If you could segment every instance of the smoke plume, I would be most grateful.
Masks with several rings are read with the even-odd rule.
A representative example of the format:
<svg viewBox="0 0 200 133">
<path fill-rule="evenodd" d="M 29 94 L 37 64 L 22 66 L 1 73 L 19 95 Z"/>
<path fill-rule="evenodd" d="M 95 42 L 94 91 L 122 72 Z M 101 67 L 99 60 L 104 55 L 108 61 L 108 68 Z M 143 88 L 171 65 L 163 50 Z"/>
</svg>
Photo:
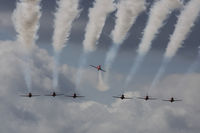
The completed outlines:
<svg viewBox="0 0 200 133">
<path fill-rule="evenodd" d="M 31 55 L 35 42 L 37 38 L 37 31 L 39 27 L 39 20 L 41 15 L 40 8 L 40 0 L 21 0 L 17 2 L 16 8 L 13 14 L 13 21 L 15 28 L 17 32 L 17 38 L 19 42 L 20 42 L 25 54 L 24 55 L 24 60 L 26 61 L 26 65 L 24 66 L 23 67 L 25 80 L 29 93 L 31 90 L 31 81 L 32 83 L 31 76 Z"/>
<path fill-rule="evenodd" d="M 107 84 L 105 84 L 103 79 L 102 72 L 100 72 L 98 73 L 99 81 L 98 86 L 97 87 L 99 91 L 104 91 L 108 90 L 108 88 Z"/>
<path fill-rule="evenodd" d="M 72 26 L 72 22 L 78 17 L 80 12 L 78 8 L 79 4 L 79 0 L 60 0 L 58 1 L 57 2 L 58 8 L 57 8 L 55 13 L 54 16 L 55 16 L 54 25 L 53 43 L 54 50 L 57 52 L 59 52 L 65 47 L 65 43 L 69 40 L 70 33 Z"/>
<path fill-rule="evenodd" d="M 185 7 L 183 11 L 181 13 L 178 19 L 178 21 L 175 27 L 175 30 L 171 36 L 170 41 L 168 45 L 164 56 L 167 58 L 172 58 L 176 53 L 179 48 L 180 48 L 187 36 L 190 32 L 191 29 L 194 25 L 195 20 L 198 18 L 200 10 L 200 1 L 198 0 L 191 0 Z"/>
<path fill-rule="evenodd" d="M 173 11 L 178 8 L 182 7 L 182 2 L 181 4 L 180 0 L 160 0 L 155 3 L 150 10 L 149 18 L 145 29 L 144 30 L 144 34 L 138 49 L 138 55 L 134 64 L 133 65 L 131 70 L 130 73 L 126 79 L 125 84 L 125 86 L 128 85 L 132 78 L 134 77 L 144 58 L 150 49 L 152 44 L 153 39 L 154 39 L 159 32 L 159 29 L 163 26 L 164 22 L 168 17 L 171 13 Z"/>
<path fill-rule="evenodd" d="M 151 88 L 154 88 L 158 83 L 160 79 L 163 75 L 168 64 L 171 60 L 174 55 L 175 57 L 175 55 L 177 51 L 181 46 L 189 33 L 194 24 L 195 20 L 197 19 L 200 12 L 200 1 L 198 0 L 191 0 L 193 1 L 189 1 L 189 3 L 185 6 L 183 11 L 181 13 L 178 19 L 177 23 L 175 27 L 175 29 L 171 37 L 165 53 L 164 55 L 164 59 L 162 64 L 153 82 L 152 83 Z"/>
<path fill-rule="evenodd" d="M 116 16 L 116 23 L 113 31 L 112 32 L 112 37 L 114 44 L 121 44 L 127 35 L 128 32 L 133 24 L 135 23 L 136 19 L 139 15 L 142 12 L 146 9 L 145 4 L 145 0 L 121 0 L 117 6 L 117 12 L 115 16 Z"/>
<path fill-rule="evenodd" d="M 70 33 L 72 26 L 73 21 L 79 16 L 80 12 L 80 11 L 78 8 L 79 4 L 79 0 L 60 0 L 58 1 L 57 2 L 58 8 L 57 8 L 55 13 L 54 16 L 55 16 L 54 23 L 53 44 L 54 52 L 54 60 L 53 79 L 53 89 L 56 89 L 58 85 L 58 75 L 59 59 L 60 53 L 63 48 L 64 48 L 66 43 L 69 39 Z"/>
<path fill-rule="evenodd" d="M 87 52 L 91 52 L 95 50 L 96 49 L 96 45 L 99 38 L 101 34 L 108 14 L 115 10 L 114 6 L 113 1 L 113 0 L 95 0 L 94 5 L 93 7 L 89 9 L 89 21 L 86 27 L 85 32 L 85 38 L 83 42 L 84 47 L 84 51 Z"/>
<path fill-rule="evenodd" d="M 105 61 L 105 68 L 107 72 L 105 76 L 105 82 L 107 82 L 109 74 L 109 71 L 115 59 L 121 44 L 122 44 L 127 35 L 127 34 L 131 27 L 135 22 L 140 13 L 144 11 L 146 8 L 146 4 L 145 0 L 121 0 L 117 6 L 116 20 L 114 30 L 113 28 L 112 35 L 113 43 L 110 49 L 107 54 Z"/>
</svg>

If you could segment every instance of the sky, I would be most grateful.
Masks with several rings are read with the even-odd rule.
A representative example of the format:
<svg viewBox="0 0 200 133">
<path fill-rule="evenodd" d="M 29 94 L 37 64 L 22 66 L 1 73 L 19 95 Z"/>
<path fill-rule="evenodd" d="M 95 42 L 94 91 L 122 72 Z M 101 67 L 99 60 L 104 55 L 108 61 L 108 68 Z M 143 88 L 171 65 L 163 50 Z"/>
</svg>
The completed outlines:
<svg viewBox="0 0 200 133">
<path fill-rule="evenodd" d="M 60 59 L 58 88 L 54 91 L 70 95 L 75 92 L 86 97 L 81 99 L 73 99 L 65 97 L 45 97 L 42 95 L 52 93 L 54 58 L 54 51 L 52 45 L 53 41 L 54 23 L 54 14 L 56 7 L 56 0 L 42 0 L 40 4 L 41 15 L 37 32 L 38 39 L 35 40 L 34 51 L 31 57 L 32 61 L 30 66 L 31 70 L 32 88 L 31 92 L 34 94 L 40 94 L 40 97 L 26 98 L 19 96 L 28 93 L 24 72 L 24 67 L 26 63 L 24 52 L 18 39 L 18 34 L 13 19 L 13 15 L 16 5 L 19 0 L 0 0 L 0 83 L 1 87 L 0 91 L 0 128 L 2 132 L 15 133 L 35 132 L 44 133 L 58 132 L 60 133 L 69 132 L 73 133 L 94 132 L 114 133 L 122 132 L 127 133 L 132 132 L 143 133 L 147 132 L 151 133 L 160 132 L 167 133 L 171 132 L 180 133 L 199 133 L 200 114 L 199 99 L 200 74 L 198 50 L 200 39 L 200 22 L 198 17 L 186 38 L 181 47 L 168 65 L 164 74 L 157 85 L 149 91 L 150 95 L 159 99 L 154 101 L 143 101 L 136 98 L 140 96 L 145 96 L 163 60 L 163 55 L 172 35 L 179 17 L 184 8 L 191 0 L 187 0 L 183 1 L 183 7 L 172 12 L 165 21 L 152 43 L 152 47 L 144 59 L 134 78 L 128 86 L 122 90 L 126 78 L 130 72 L 131 67 L 137 56 L 137 49 L 143 36 L 143 32 L 148 21 L 151 9 L 158 0 L 146 0 L 146 10 L 137 16 L 135 23 L 133 24 L 121 46 L 116 58 L 113 62 L 109 77 L 109 90 L 105 91 L 98 90 L 99 76 L 97 71 L 89 66 L 102 64 L 103 69 L 107 53 L 112 45 L 112 37 L 111 33 L 115 25 L 115 15 L 117 11 L 115 10 L 108 14 L 105 24 L 97 44 L 97 49 L 88 56 L 87 63 L 83 68 L 82 78 L 79 87 L 76 86 L 76 74 L 80 68 L 79 61 L 83 51 L 83 42 L 85 35 L 85 29 L 89 20 L 89 10 L 93 5 L 94 0 L 79 0 L 80 15 L 74 20 L 67 44 L 63 49 L 60 55 Z M 117 96 L 122 94 L 125 91 L 125 96 L 134 98 L 131 100 L 112 99 L 112 96 Z M 184 100 L 180 102 L 170 103 L 161 100 L 173 97 Z M 190 67 L 197 62 L 194 70 Z"/>
</svg>

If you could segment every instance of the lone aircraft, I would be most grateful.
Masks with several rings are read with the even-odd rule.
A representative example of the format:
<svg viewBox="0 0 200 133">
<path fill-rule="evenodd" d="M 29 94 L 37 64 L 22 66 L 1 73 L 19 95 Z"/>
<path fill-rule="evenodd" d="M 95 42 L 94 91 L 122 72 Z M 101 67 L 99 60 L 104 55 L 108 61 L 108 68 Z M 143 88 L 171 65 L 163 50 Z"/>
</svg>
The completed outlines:
<svg viewBox="0 0 200 133">
<path fill-rule="evenodd" d="M 179 99 L 175 99 L 174 97 L 171 97 L 171 98 L 167 100 L 162 100 L 164 101 L 168 101 L 172 103 L 172 102 L 179 101 L 183 101 Z"/>
<path fill-rule="evenodd" d="M 95 68 L 99 71 L 100 71 L 107 72 L 101 68 L 101 65 L 96 66 L 90 65 L 90 66 Z"/>
</svg>

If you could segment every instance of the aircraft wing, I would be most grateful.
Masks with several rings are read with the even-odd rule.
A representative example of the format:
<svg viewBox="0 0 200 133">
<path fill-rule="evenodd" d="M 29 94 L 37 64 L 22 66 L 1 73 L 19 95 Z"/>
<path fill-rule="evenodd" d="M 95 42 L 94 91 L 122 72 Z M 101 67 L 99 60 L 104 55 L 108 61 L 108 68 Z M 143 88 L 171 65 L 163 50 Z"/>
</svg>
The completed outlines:
<svg viewBox="0 0 200 133">
<path fill-rule="evenodd" d="M 113 98 L 122 98 L 118 96 L 117 96 L 113 96 Z"/>
<path fill-rule="evenodd" d="M 61 96 L 65 94 L 63 94 L 56 94 L 56 96 Z"/>
<path fill-rule="evenodd" d="M 86 97 L 84 96 L 75 96 L 78 97 Z"/>
<path fill-rule="evenodd" d="M 101 69 L 100 68 L 101 71 L 106 72 L 105 70 Z"/>
<path fill-rule="evenodd" d="M 95 68 L 97 68 L 97 67 L 93 65 L 88 65 Z"/>
<path fill-rule="evenodd" d="M 176 101 L 183 101 L 181 100 L 173 100 Z"/>
</svg>

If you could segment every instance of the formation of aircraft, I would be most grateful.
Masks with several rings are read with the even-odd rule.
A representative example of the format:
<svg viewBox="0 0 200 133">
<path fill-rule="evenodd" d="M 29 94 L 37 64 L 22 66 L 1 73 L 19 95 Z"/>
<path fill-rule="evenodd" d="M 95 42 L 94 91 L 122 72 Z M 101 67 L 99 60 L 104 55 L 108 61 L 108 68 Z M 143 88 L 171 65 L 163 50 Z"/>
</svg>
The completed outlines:
<svg viewBox="0 0 200 133">
<path fill-rule="evenodd" d="M 77 98 L 86 97 L 84 96 L 78 95 L 75 93 L 72 94 L 74 95 L 65 95 L 61 93 L 56 93 L 54 90 L 52 93 L 44 95 L 46 96 L 50 96 L 54 97 L 58 96 L 62 96 L 74 98 L 74 99 Z M 158 100 L 158 98 L 156 98 L 152 97 L 147 94 L 146 96 L 142 97 L 135 97 L 138 99 L 142 99 L 146 101 L 151 100 Z M 126 97 L 123 92 L 120 96 L 113 96 L 113 98 L 117 98 L 122 100 L 127 99 L 134 99 L 131 97 Z M 178 101 L 183 101 L 180 99 L 176 99 L 173 97 L 169 98 L 171 99 L 162 99 L 162 101 L 167 101 L 172 103 Z M 31 93 L 29 93 L 25 95 L 19 95 L 22 97 L 30 97 L 28 98 L 40 96 L 41 95 L 34 95 Z M 96 68 L 99 72 L 100 71 L 107 72 L 101 68 L 101 65 L 96 66 L 92 65 L 89 66 Z"/>
<path fill-rule="evenodd" d="M 72 95 L 56 94 L 58 93 L 54 92 L 52 94 L 48 94 L 44 96 L 51 96 L 53 97 L 60 96 L 64 95 L 66 97 L 70 97 L 75 99 L 76 98 L 81 98 L 86 96 L 77 95 L 75 92 L 73 95 Z M 146 101 L 149 100 L 158 100 L 158 98 L 154 98 L 147 95 L 144 97 L 137 97 L 138 99 L 142 99 Z M 171 99 L 162 99 L 162 101 L 167 101 L 172 103 L 178 101 L 182 101 L 181 99 L 177 99 L 173 97 L 169 98 Z M 113 98 L 118 98 L 122 100 L 127 99 L 133 99 L 133 97 L 127 97 L 123 94 L 119 95 L 121 96 L 113 96 Z M 23 95 L 19 95 L 22 97 L 28 97 L 28 98 L 40 96 L 41 95 L 37 95 L 30 93 Z"/>
<path fill-rule="evenodd" d="M 92 65 L 89 65 L 94 68 L 95 68 L 99 71 L 100 71 L 107 72 L 101 68 L 101 65 L 96 66 Z"/>
</svg>

